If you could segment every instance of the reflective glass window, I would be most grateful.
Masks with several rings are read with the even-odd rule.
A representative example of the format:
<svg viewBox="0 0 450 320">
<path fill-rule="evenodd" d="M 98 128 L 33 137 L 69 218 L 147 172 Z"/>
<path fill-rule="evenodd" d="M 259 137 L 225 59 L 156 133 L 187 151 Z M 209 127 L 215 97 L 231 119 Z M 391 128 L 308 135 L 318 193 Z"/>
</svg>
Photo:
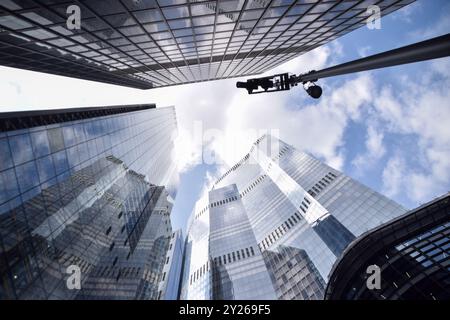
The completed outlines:
<svg viewBox="0 0 450 320">
<path fill-rule="evenodd" d="M 30 136 L 26 134 L 14 136 L 9 138 L 10 142 L 11 150 L 15 165 L 18 165 L 28 161 L 33 158 L 33 149 L 32 151 Z"/>
<path fill-rule="evenodd" d="M 61 128 L 54 128 L 48 130 L 48 136 L 50 147 L 51 152 L 53 153 L 62 150 L 64 147 L 64 141 Z"/>
<path fill-rule="evenodd" d="M 30 133 L 33 146 L 34 153 L 36 158 L 43 156 L 44 156 L 50 153 L 50 146 L 48 140 L 47 133 L 46 129 L 41 131 Z"/>
<path fill-rule="evenodd" d="M 9 148 L 8 140 L 5 137 L 4 139 L 0 139 L 0 171 L 8 168 L 12 166 L 13 164 L 12 158 L 11 155 Z"/>
<path fill-rule="evenodd" d="M 18 183 L 20 188 L 21 192 L 24 192 L 33 187 L 38 185 L 39 183 L 39 179 L 38 174 L 35 163 L 36 162 L 32 161 L 19 166 L 16 166 L 16 171 Z"/>
</svg>

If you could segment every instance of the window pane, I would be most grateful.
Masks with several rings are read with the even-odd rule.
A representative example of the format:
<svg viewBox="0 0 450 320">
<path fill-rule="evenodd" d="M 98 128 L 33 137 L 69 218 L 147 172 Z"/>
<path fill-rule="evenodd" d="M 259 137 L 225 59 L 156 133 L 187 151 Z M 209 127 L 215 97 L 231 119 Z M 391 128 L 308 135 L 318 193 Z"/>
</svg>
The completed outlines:
<svg viewBox="0 0 450 320">
<path fill-rule="evenodd" d="M 34 161 L 21 165 L 16 167 L 16 172 L 19 185 L 21 192 L 24 192 L 33 187 L 39 184 L 38 172 L 37 171 L 36 166 Z"/>
<path fill-rule="evenodd" d="M 18 195 L 19 193 L 18 187 L 15 174 L 14 169 L 10 169 L 0 173 L 0 203 L 2 203 Z"/>
<path fill-rule="evenodd" d="M 21 164 L 30 160 L 33 158 L 33 150 L 32 150 L 30 137 L 27 133 L 22 135 L 14 136 L 9 138 L 10 140 L 11 151 L 14 161 L 15 165 Z"/>
<path fill-rule="evenodd" d="M 75 143 L 75 137 L 72 126 L 65 126 L 67 127 L 63 127 L 63 131 L 65 146 L 68 147 L 73 146 Z"/>
<path fill-rule="evenodd" d="M 8 141 L 7 139 L 0 139 L 0 171 L 4 170 L 11 167 L 13 164 L 12 159 L 9 148 Z"/>
<path fill-rule="evenodd" d="M 47 131 L 45 130 L 43 131 L 35 132 L 31 133 L 31 138 L 36 159 L 38 157 L 44 156 L 50 153 L 50 148 L 47 135 Z"/>
<path fill-rule="evenodd" d="M 53 153 L 61 150 L 64 149 L 64 142 L 61 128 L 55 128 L 47 131 L 49 140 L 50 148 L 51 152 Z"/>
<path fill-rule="evenodd" d="M 41 183 L 45 182 L 46 181 L 55 176 L 55 172 L 51 156 L 47 156 L 37 160 L 37 167 Z"/>
<path fill-rule="evenodd" d="M 54 154 L 53 156 L 53 160 L 56 172 L 57 176 L 58 175 L 69 169 L 67 158 L 65 150 L 63 150 L 59 152 Z"/>
</svg>

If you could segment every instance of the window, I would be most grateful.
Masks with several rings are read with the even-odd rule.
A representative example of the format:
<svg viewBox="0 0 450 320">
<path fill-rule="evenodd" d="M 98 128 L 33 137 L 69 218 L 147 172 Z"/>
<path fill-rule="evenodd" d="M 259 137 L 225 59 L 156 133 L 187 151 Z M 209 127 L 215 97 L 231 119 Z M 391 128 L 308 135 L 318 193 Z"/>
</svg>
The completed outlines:
<svg viewBox="0 0 450 320">
<path fill-rule="evenodd" d="M 23 134 L 21 135 L 13 136 L 9 138 L 9 143 L 11 148 L 11 152 L 15 165 L 21 164 L 31 160 L 33 157 L 33 153 L 30 136 L 27 134 Z"/>
<path fill-rule="evenodd" d="M 39 184 L 39 180 L 36 166 L 34 161 L 32 161 L 16 167 L 16 172 L 18 184 L 21 192 L 24 192 L 38 185 Z"/>
<path fill-rule="evenodd" d="M 43 129 L 43 131 L 34 132 L 30 134 L 31 136 L 32 143 L 34 152 L 35 153 L 35 157 L 39 157 L 47 155 L 50 153 L 50 148 L 47 135 L 47 131 Z"/>
<path fill-rule="evenodd" d="M 61 150 L 64 149 L 64 141 L 62 132 L 61 128 L 55 128 L 47 130 L 50 149 L 51 153 L 53 153 Z"/>
</svg>

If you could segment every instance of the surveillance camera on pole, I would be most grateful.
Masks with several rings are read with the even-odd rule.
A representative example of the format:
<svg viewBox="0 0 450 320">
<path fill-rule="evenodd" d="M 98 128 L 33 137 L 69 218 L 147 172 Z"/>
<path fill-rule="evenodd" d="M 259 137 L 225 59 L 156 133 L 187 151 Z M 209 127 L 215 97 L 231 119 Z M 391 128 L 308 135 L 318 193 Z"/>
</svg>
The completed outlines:
<svg viewBox="0 0 450 320">
<path fill-rule="evenodd" d="M 245 82 L 237 82 L 236 85 L 237 88 L 243 88 L 247 90 L 249 94 L 256 94 L 268 92 L 283 91 L 290 90 L 292 86 L 296 86 L 299 84 L 298 77 L 294 75 L 287 73 L 278 74 L 271 76 L 259 78 L 250 79 Z M 314 83 L 318 80 L 311 80 L 303 82 L 303 86 L 306 92 L 312 97 L 316 99 L 320 97 L 322 93 L 321 87 Z"/>
<path fill-rule="evenodd" d="M 289 90 L 293 87 L 302 84 L 305 90 L 312 98 L 317 99 L 322 95 L 322 88 L 316 84 L 319 79 L 334 76 L 388 67 L 439 58 L 450 56 L 450 34 L 449 34 L 413 44 L 352 61 L 321 70 L 317 71 L 313 70 L 307 73 L 301 74 L 297 76 L 289 73 L 277 74 L 272 76 L 250 79 L 245 82 L 237 82 L 235 87 L 246 89 L 249 94 L 254 94 Z"/>
</svg>

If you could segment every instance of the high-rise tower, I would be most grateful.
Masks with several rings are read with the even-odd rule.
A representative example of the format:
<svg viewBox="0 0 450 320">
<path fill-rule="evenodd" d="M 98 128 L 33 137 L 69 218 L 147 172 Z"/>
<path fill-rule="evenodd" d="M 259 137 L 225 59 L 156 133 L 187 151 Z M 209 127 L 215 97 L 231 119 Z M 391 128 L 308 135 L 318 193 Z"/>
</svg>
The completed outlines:
<svg viewBox="0 0 450 320">
<path fill-rule="evenodd" d="M 379 12 L 381 17 L 401 8 L 415 0 L 383 0 L 379 1 L 361 0 L 344 1 L 330 0 L 310 1 L 290 0 L 197 0 L 185 1 L 163 0 L 115 0 L 77 1 L 73 3 L 65 1 L 17 0 L 5 0 L 0 2 L 0 65 L 26 69 L 144 89 L 262 73 L 282 63 L 320 46 L 365 25 L 370 15 Z M 79 12 L 80 28 L 67 27 L 75 18 L 74 13 Z M 377 4 L 376 9 L 369 10 L 372 4 Z"/>
<path fill-rule="evenodd" d="M 172 233 L 170 215 L 175 189 L 172 181 L 176 174 L 172 153 L 176 127 L 175 108 L 157 108 L 151 105 L 138 105 L 5 113 L 0 115 L 0 299 L 156 299 L 164 293 L 159 292 L 164 285 L 163 269 Z"/>
<path fill-rule="evenodd" d="M 197 202 L 189 224 L 186 246 L 182 293 L 181 297 L 185 299 L 322 299 L 332 265 L 351 241 L 364 232 L 394 218 L 406 211 L 401 206 L 305 153 L 297 151 L 291 146 L 271 136 L 264 136 L 256 141 L 247 155 L 239 162 L 222 175 L 205 197 Z"/>
</svg>

